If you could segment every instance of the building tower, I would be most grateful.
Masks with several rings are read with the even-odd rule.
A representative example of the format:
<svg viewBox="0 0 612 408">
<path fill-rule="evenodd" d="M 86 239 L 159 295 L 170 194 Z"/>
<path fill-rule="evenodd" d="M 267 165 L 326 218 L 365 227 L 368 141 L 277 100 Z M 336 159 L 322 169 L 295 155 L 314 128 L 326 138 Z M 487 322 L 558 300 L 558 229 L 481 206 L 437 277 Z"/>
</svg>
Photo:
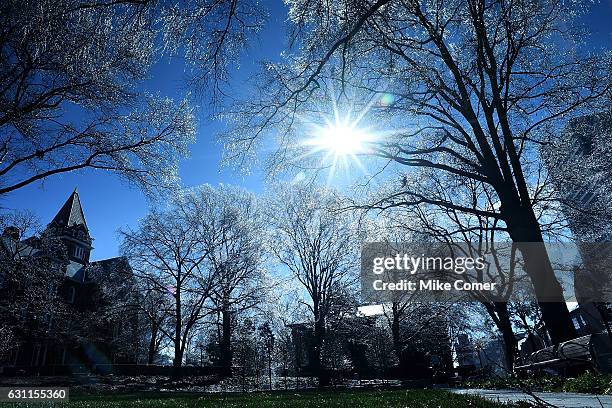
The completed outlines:
<svg viewBox="0 0 612 408">
<path fill-rule="evenodd" d="M 47 227 L 44 234 L 61 240 L 65 246 L 69 260 L 66 272 L 66 277 L 81 283 L 85 281 L 84 267 L 89 263 L 90 254 L 92 249 L 92 241 L 85 219 L 77 189 L 76 188 Z"/>
</svg>

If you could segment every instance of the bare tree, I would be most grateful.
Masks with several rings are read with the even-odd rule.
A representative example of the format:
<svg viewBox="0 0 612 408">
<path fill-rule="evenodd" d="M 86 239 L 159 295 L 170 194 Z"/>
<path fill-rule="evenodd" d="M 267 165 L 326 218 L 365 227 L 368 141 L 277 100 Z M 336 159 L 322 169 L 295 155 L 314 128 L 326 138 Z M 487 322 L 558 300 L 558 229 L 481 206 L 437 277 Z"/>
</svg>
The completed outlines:
<svg viewBox="0 0 612 408">
<path fill-rule="evenodd" d="M 187 155 L 187 146 L 194 141 L 194 115 L 186 100 L 176 103 L 169 99 L 147 94 L 145 83 L 152 65 L 163 58 L 181 54 L 190 70 L 195 88 L 203 92 L 211 83 L 216 94 L 228 75 L 228 67 L 237 60 L 250 35 L 260 28 L 265 16 L 258 4 L 248 1 L 185 0 L 178 3 L 144 0 L 107 1 L 70 0 L 10 1 L 0 4 L 0 195 L 13 191 L 53 175 L 88 168 L 114 172 L 149 191 L 173 186 L 177 179 L 179 159 Z"/>
<path fill-rule="evenodd" d="M 314 326 L 314 355 L 313 368 L 318 376 L 321 387 L 328 383 L 322 359 L 322 352 L 327 329 L 326 320 L 340 292 L 356 278 L 351 272 L 355 264 L 356 250 L 351 220 L 346 213 L 336 213 L 331 211 L 339 206 L 340 200 L 328 190 L 315 189 L 306 185 L 292 185 L 275 192 L 273 198 L 268 206 L 269 211 L 268 216 L 273 229 L 270 248 L 278 260 L 303 287 L 307 293 L 308 299 L 305 304 L 312 314 Z"/>
<path fill-rule="evenodd" d="M 266 227 L 261 209 L 253 194 L 239 188 L 221 185 L 215 188 L 205 185 L 191 191 L 188 197 L 191 209 L 206 227 L 206 235 L 202 237 L 207 246 L 206 265 L 216 277 L 211 292 L 211 308 L 213 312 L 220 314 L 221 319 L 220 354 L 222 367 L 227 374 L 231 373 L 232 359 L 232 337 L 235 327 L 234 317 L 238 314 L 257 307 L 266 295 L 268 282 L 266 281 L 264 265 L 265 259 L 264 247 L 266 235 Z"/>
<path fill-rule="evenodd" d="M 448 361 L 444 361 L 450 346 L 449 323 L 460 325 L 465 318 L 465 314 L 459 313 L 464 305 L 437 301 L 426 292 L 414 291 L 404 291 L 388 292 L 368 293 L 368 300 L 380 305 L 383 319 L 389 331 L 391 346 L 397 362 L 398 375 L 405 377 L 412 375 L 423 375 L 432 363 L 424 359 L 425 355 L 435 356 L 438 368 L 443 371 L 448 369 Z M 418 207 L 400 207 L 386 211 L 373 218 L 369 209 L 365 211 L 361 220 L 360 227 L 368 242 L 376 242 L 380 245 L 381 255 L 420 253 L 433 254 L 440 251 L 441 245 L 437 244 L 443 235 L 434 232 L 430 225 L 422 221 L 419 216 L 425 209 L 423 205 Z M 398 280 L 398 276 L 392 273 L 384 275 L 385 280 Z M 431 277 L 417 273 L 411 278 L 426 279 Z M 452 298 L 462 303 L 466 298 Z M 435 278 L 446 278 L 442 273 Z"/>
<path fill-rule="evenodd" d="M 265 230 L 261 214 L 253 195 L 241 189 L 225 186 L 213 187 L 206 185 L 185 191 L 172 202 L 166 211 L 154 211 L 143 220 L 136 231 L 129 230 L 120 232 L 123 238 L 122 251 L 128 256 L 135 272 L 142 281 L 141 286 L 146 289 L 144 311 L 151 323 L 150 354 L 158 347 L 160 340 L 156 335 L 157 330 L 172 341 L 175 355 L 174 366 L 180 367 L 188 342 L 207 322 L 206 317 L 218 313 L 222 316 L 220 343 L 220 354 L 222 366 L 230 372 L 232 361 L 232 335 L 235 325 L 232 320 L 236 314 L 256 307 L 265 294 L 264 261 Z"/>
<path fill-rule="evenodd" d="M 3 232 L 0 238 L 0 323 L 0 356 L 8 357 L 11 351 L 23 343 L 36 339 L 42 341 L 59 338 L 67 334 L 65 322 L 69 317 L 69 310 L 58 291 L 64 279 L 64 268 L 68 261 L 65 248 L 61 242 L 50 237 L 33 235 L 25 240 L 24 235 L 38 233 L 38 222 L 31 213 L 13 213 L 0 215 L 0 228 Z"/>
<path fill-rule="evenodd" d="M 543 234 L 533 206 L 536 178 L 530 164 L 539 161 L 537 150 L 573 116 L 599 107 L 612 88 L 609 54 L 582 52 L 571 47 L 578 42 L 583 31 L 572 29 L 572 20 L 583 11 L 582 3 L 557 0 L 514 1 L 510 0 L 376 1 L 333 4 L 297 0 L 290 3 L 290 20 L 294 28 L 295 50 L 282 63 L 268 64 L 255 96 L 231 112 L 241 119 L 228 135 L 231 155 L 244 156 L 261 143 L 257 140 L 271 127 L 276 128 L 278 150 L 272 158 L 272 165 L 296 164 L 306 168 L 305 160 L 295 161 L 307 147 L 300 143 L 297 131 L 305 116 L 310 120 L 343 104 L 365 112 L 364 125 L 388 123 L 396 130 L 373 141 L 361 153 L 412 169 L 428 168 L 432 177 L 451 175 L 490 186 L 497 207 L 487 210 L 462 205 L 454 200 L 438 200 L 419 187 L 421 179 L 411 177 L 401 190 L 392 192 L 379 203 L 365 203 L 381 208 L 429 204 L 495 219 L 504 226 L 509 237 L 516 242 L 543 242 Z M 555 278 L 546 250 L 523 254 L 526 268 L 540 297 L 543 317 L 555 343 L 575 336 L 559 282 Z"/>
<path fill-rule="evenodd" d="M 513 249 L 501 243 L 499 247 L 495 241 L 498 234 L 502 235 L 504 230 L 496 220 L 478 215 L 466 214 L 451 208 L 441 208 L 429 205 L 424 205 L 419 208 L 410 208 L 401 218 L 407 217 L 412 220 L 412 229 L 428 234 L 434 240 L 445 243 L 449 248 L 460 256 L 464 255 L 473 257 L 486 256 L 488 261 L 485 269 L 474 276 L 466 274 L 461 277 L 467 281 L 473 280 L 497 282 L 497 291 L 470 291 L 467 301 L 477 301 L 482 304 L 504 339 L 506 362 L 506 367 L 512 372 L 517 351 L 517 342 L 513 332 L 507 300 L 512 296 L 513 288 L 519 281 Z M 480 184 L 469 183 L 463 186 L 457 186 L 455 192 L 460 191 L 459 195 L 466 196 L 474 208 L 493 208 L 494 203 L 490 202 L 491 194 L 487 194 Z M 436 192 L 442 196 L 449 193 L 441 191 Z"/>
<path fill-rule="evenodd" d="M 206 242 L 208 232 L 203 222 L 182 199 L 178 198 L 167 211 L 153 211 L 141 221 L 137 230 L 121 230 L 122 243 L 121 250 L 128 258 L 136 276 L 146 282 L 147 286 L 161 297 L 168 297 L 172 302 L 161 302 L 162 310 L 171 321 L 169 327 L 159 324 L 155 327 L 173 342 L 174 356 L 173 364 L 178 370 L 181 366 L 188 339 L 196 324 L 206 317 L 209 312 L 204 303 L 209 300 L 215 277 L 213 272 L 205 267 L 205 261 L 210 249 Z"/>
<path fill-rule="evenodd" d="M 139 280 L 141 297 L 141 301 L 139 305 L 140 314 L 144 316 L 149 325 L 148 336 L 147 364 L 154 364 L 161 350 L 167 344 L 169 339 L 161 328 L 167 328 L 171 322 L 169 314 L 166 312 L 169 308 L 168 304 L 170 297 L 156 289 L 155 285 L 152 285 L 145 280 Z"/>
<path fill-rule="evenodd" d="M 404 236 L 411 237 L 413 242 L 420 236 L 443 245 L 453 256 L 485 257 L 486 268 L 476 273 L 465 273 L 460 277 L 466 281 L 481 281 L 496 282 L 496 291 L 468 291 L 464 299 L 457 299 L 466 302 L 480 302 L 504 339 L 506 362 L 506 368 L 512 372 L 517 352 L 517 343 L 514 333 L 508 303 L 516 287 L 528 285 L 516 259 L 516 250 L 512 245 L 496 242 L 498 236 L 504 236 L 504 228 L 497 220 L 478 215 L 464 213 L 456 209 L 425 204 L 418 206 L 400 207 L 387 211 L 383 218 L 387 221 L 385 228 L 392 231 L 403 231 Z M 480 183 L 461 183 L 459 179 L 452 190 L 436 185 L 428 185 L 430 195 L 444 201 L 448 196 L 455 195 L 472 207 L 486 210 L 494 208 L 495 203 L 490 200 L 494 196 Z M 540 212 L 540 219 L 544 219 L 547 214 Z M 557 231 L 549 225 L 547 232 Z M 457 277 L 451 275 L 451 280 Z"/>
</svg>

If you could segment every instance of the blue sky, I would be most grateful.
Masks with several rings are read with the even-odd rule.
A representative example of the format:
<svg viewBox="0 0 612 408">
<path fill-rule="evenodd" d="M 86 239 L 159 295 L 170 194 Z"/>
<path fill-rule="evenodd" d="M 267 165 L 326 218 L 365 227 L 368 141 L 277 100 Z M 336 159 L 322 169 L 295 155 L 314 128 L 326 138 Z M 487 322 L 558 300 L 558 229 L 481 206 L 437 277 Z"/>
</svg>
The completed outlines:
<svg viewBox="0 0 612 408">
<path fill-rule="evenodd" d="M 93 259 L 102 259 L 118 255 L 119 244 L 116 233 L 118 228 L 126 226 L 135 226 L 140 218 L 146 214 L 149 204 L 143 194 L 137 189 L 124 183 L 116 176 L 107 172 L 89 170 L 83 172 L 58 175 L 16 191 L 2 198 L 0 206 L 6 209 L 32 210 L 37 216 L 43 227 L 52 219 L 61 206 L 77 186 L 90 232 L 94 239 Z M 220 166 L 222 149 L 215 139 L 215 135 L 223 128 L 223 124 L 208 119 L 209 111 L 200 108 L 198 118 L 197 141 L 191 148 L 191 157 L 181 162 L 180 173 L 183 183 L 187 186 L 224 183 L 240 185 L 254 192 L 263 191 L 263 173 L 255 168 L 249 177 Z M 254 60 L 278 58 L 284 43 L 284 21 L 286 17 L 286 9 L 281 1 L 270 1 L 270 22 L 244 56 L 240 67 L 234 71 L 233 86 L 240 87 L 255 70 Z M 151 78 L 145 85 L 148 91 L 178 99 L 182 97 L 184 69 L 180 61 L 165 59 L 154 66 L 151 73 Z"/>
<path fill-rule="evenodd" d="M 140 218 L 146 214 L 149 204 L 140 191 L 125 184 L 115 176 L 106 172 L 87 171 L 56 176 L 13 192 L 2 198 L 0 206 L 6 209 L 32 210 L 44 225 L 50 221 L 75 187 L 78 187 L 87 222 L 94 240 L 93 259 L 102 259 L 118 255 L 119 244 L 116 232 L 119 227 L 135 226 Z M 223 124 L 207 120 L 208 112 L 201 110 L 197 132 L 197 142 L 191 147 L 191 157 L 181 163 L 180 174 L 185 185 L 192 186 L 207 183 L 213 184 L 226 183 L 242 186 L 257 193 L 262 191 L 265 186 L 261 169 L 254 168 L 251 175 L 245 176 L 226 168 L 220 168 L 222 149 L 215 139 L 215 135 L 223 128 Z M 281 0 L 266 0 L 271 15 L 267 26 L 243 58 L 239 68 L 235 70 L 233 84 L 239 91 L 256 67 L 254 62 L 263 59 L 277 59 L 285 43 L 285 29 L 286 9 Z M 155 65 L 146 86 L 148 90 L 179 99 L 183 69 L 180 63 L 166 59 Z M 604 0 L 593 8 L 585 20 L 593 32 L 592 46 L 612 48 L 612 0 Z"/>
</svg>

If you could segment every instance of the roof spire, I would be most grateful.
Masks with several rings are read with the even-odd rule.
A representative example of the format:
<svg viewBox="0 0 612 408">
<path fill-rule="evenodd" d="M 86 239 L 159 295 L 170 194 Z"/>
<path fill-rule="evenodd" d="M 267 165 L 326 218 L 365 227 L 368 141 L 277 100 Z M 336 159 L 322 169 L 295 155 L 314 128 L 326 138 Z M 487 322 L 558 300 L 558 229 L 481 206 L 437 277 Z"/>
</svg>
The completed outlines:
<svg viewBox="0 0 612 408">
<path fill-rule="evenodd" d="M 87 226 L 82 208 L 77 188 L 75 186 L 75 189 L 54 218 L 51 223 L 61 226 L 70 227 L 76 225 L 83 225 L 87 230 Z"/>
</svg>

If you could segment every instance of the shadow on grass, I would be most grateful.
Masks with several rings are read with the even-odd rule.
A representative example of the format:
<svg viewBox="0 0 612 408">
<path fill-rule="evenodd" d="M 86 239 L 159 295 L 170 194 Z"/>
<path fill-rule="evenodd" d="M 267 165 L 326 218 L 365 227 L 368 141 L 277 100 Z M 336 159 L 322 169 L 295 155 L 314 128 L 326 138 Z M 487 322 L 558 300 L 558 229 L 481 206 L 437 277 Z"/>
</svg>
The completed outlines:
<svg viewBox="0 0 612 408">
<path fill-rule="evenodd" d="M 453 408 L 468 407 L 483 408 L 506 407 L 518 407 L 522 405 L 506 405 L 484 399 L 479 397 L 453 394 L 443 390 L 327 390 L 325 391 L 292 391 L 264 392 L 216 394 L 161 392 L 139 393 L 97 396 L 87 395 L 73 397 L 70 402 L 55 405 L 75 408 L 147 407 L 186 408 L 190 407 L 249 408 L 283 408 L 287 407 L 308 408 L 324 408 L 328 407 L 363 408 L 381 407 L 398 408 L 410 407 L 435 408 Z M 24 405 L 14 404 L 15 407 Z"/>
</svg>

